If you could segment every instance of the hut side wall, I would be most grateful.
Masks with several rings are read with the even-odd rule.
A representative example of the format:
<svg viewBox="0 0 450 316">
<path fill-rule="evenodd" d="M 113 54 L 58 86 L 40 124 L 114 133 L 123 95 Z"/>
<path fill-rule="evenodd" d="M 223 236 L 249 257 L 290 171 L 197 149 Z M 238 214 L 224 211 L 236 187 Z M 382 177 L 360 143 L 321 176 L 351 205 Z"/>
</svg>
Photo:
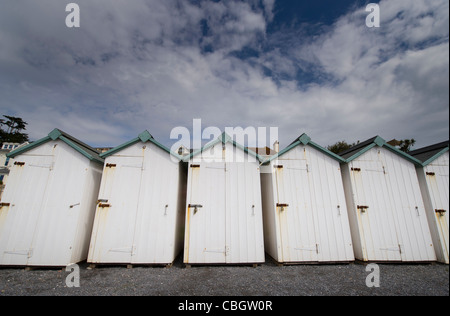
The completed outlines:
<svg viewBox="0 0 450 316">
<path fill-rule="evenodd" d="M 449 156 L 449 152 L 447 152 L 425 167 L 417 168 L 417 173 L 423 198 L 431 234 L 438 261 L 444 263 L 449 263 L 449 215 Z M 436 210 L 444 210 L 447 212 L 436 212 Z"/>
</svg>

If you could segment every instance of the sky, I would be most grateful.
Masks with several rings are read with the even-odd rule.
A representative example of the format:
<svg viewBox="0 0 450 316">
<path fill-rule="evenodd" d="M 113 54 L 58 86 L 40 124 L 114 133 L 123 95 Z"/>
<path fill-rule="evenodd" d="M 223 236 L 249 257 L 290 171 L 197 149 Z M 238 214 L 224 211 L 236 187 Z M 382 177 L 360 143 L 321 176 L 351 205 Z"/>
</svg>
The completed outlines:
<svg viewBox="0 0 450 316">
<path fill-rule="evenodd" d="M 68 14 L 65 9 L 69 1 L 53 0 L 2 0 L 0 6 L 0 114 L 22 117 L 28 124 L 27 131 L 32 141 L 45 137 L 53 128 L 59 128 L 93 146 L 114 147 L 134 138 L 146 129 L 160 142 L 169 147 L 178 140 L 170 138 L 171 131 L 178 126 L 193 132 L 193 119 L 201 119 L 202 128 L 216 127 L 223 131 L 227 127 L 277 127 L 281 149 L 305 132 L 317 143 L 325 147 L 342 140 L 351 143 L 378 135 L 386 140 L 416 138 L 418 148 L 449 139 L 449 0 L 322 1 L 292 0 L 114 0 L 74 0 L 80 7 L 80 28 L 67 28 L 65 21 Z M 380 4 L 380 28 L 369 28 L 366 24 L 366 5 L 370 2 Z"/>
</svg>

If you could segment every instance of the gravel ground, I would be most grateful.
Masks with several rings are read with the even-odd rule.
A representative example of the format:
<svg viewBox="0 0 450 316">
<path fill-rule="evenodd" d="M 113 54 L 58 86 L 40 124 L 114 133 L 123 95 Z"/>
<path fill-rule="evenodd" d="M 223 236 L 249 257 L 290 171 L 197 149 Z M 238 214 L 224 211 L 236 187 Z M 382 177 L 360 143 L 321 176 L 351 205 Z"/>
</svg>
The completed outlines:
<svg viewBox="0 0 450 316">
<path fill-rule="evenodd" d="M 103 296 L 107 295 L 120 296 L 271 296 L 328 296 L 332 295 L 355 296 L 371 296 L 375 295 L 390 296 L 398 295 L 407 296 L 426 296 L 430 295 L 449 296 L 449 266 L 440 264 L 409 265 L 387 264 L 380 265 L 380 288 L 367 288 L 365 281 L 370 272 L 366 272 L 366 266 L 359 264 L 278 266 L 269 258 L 265 264 L 255 268 L 244 266 L 225 266 L 193 267 L 187 270 L 179 257 L 172 268 L 152 267 L 136 267 L 129 269 L 122 267 L 100 267 L 90 270 L 87 263 L 80 263 L 80 288 L 67 288 L 65 280 L 71 271 L 41 269 L 29 271 L 22 269 L 10 269 L 0 268 L 0 296 Z"/>
</svg>

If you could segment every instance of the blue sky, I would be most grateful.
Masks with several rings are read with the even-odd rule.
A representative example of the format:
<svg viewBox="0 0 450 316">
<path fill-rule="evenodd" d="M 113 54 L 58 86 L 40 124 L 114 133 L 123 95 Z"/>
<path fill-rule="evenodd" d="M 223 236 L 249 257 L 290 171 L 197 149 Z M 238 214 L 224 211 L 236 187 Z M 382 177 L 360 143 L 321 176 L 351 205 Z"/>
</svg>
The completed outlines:
<svg viewBox="0 0 450 316">
<path fill-rule="evenodd" d="M 176 141 L 169 138 L 173 128 L 180 126 L 192 129 L 192 119 L 202 118 L 202 127 L 278 127 L 281 148 L 303 133 L 308 133 L 316 143 L 326 146 L 341 140 L 353 142 L 379 135 L 387 140 L 393 139 L 414 138 L 418 141 L 416 148 L 449 139 L 449 0 L 380 0 L 381 28 L 368 28 L 365 24 L 367 1 L 239 0 L 218 1 L 206 0 L 133 0 L 129 1 L 83 0 L 75 1 L 81 8 L 81 28 L 71 30 L 65 26 L 65 2 L 57 0 L 26 1 L 2 1 L 0 15 L 0 114 L 20 116 L 29 123 L 28 132 L 34 141 L 57 127 L 94 146 L 115 146 L 135 137 L 146 128 L 158 141 L 170 146 Z"/>
</svg>

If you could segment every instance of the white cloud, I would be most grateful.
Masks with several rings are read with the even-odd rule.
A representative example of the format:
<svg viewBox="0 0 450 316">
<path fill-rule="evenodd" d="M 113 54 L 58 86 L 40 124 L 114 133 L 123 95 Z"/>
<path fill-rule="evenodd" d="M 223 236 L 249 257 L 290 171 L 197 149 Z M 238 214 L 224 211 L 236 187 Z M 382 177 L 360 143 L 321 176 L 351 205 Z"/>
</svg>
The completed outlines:
<svg viewBox="0 0 450 316">
<path fill-rule="evenodd" d="M 43 0 L 38 4 L 32 1 L 28 3 L 9 2 L 0 12 L 0 41 L 8 44 L 0 46 L 0 113 L 17 114 L 29 122 L 29 133 L 35 140 L 57 127 L 96 145 L 116 145 L 146 129 L 167 144 L 171 129 L 178 125 L 191 127 L 193 118 L 202 118 L 204 126 L 279 126 L 282 147 L 305 131 L 323 146 L 344 139 L 350 141 L 363 140 L 377 134 L 386 138 L 416 137 L 424 146 L 448 133 L 448 53 L 448 1 L 427 1 L 385 0 L 380 3 L 382 16 L 380 29 L 367 29 L 364 8 L 349 13 L 311 38 L 301 27 L 281 33 L 267 33 L 268 24 L 274 19 L 274 0 L 255 1 L 197 2 L 169 0 L 99 1 L 79 1 L 82 16 L 80 30 L 68 29 L 64 26 L 65 6 L 53 0 Z M 237 58 L 231 52 L 252 47 L 259 54 L 246 59 Z"/>
</svg>

